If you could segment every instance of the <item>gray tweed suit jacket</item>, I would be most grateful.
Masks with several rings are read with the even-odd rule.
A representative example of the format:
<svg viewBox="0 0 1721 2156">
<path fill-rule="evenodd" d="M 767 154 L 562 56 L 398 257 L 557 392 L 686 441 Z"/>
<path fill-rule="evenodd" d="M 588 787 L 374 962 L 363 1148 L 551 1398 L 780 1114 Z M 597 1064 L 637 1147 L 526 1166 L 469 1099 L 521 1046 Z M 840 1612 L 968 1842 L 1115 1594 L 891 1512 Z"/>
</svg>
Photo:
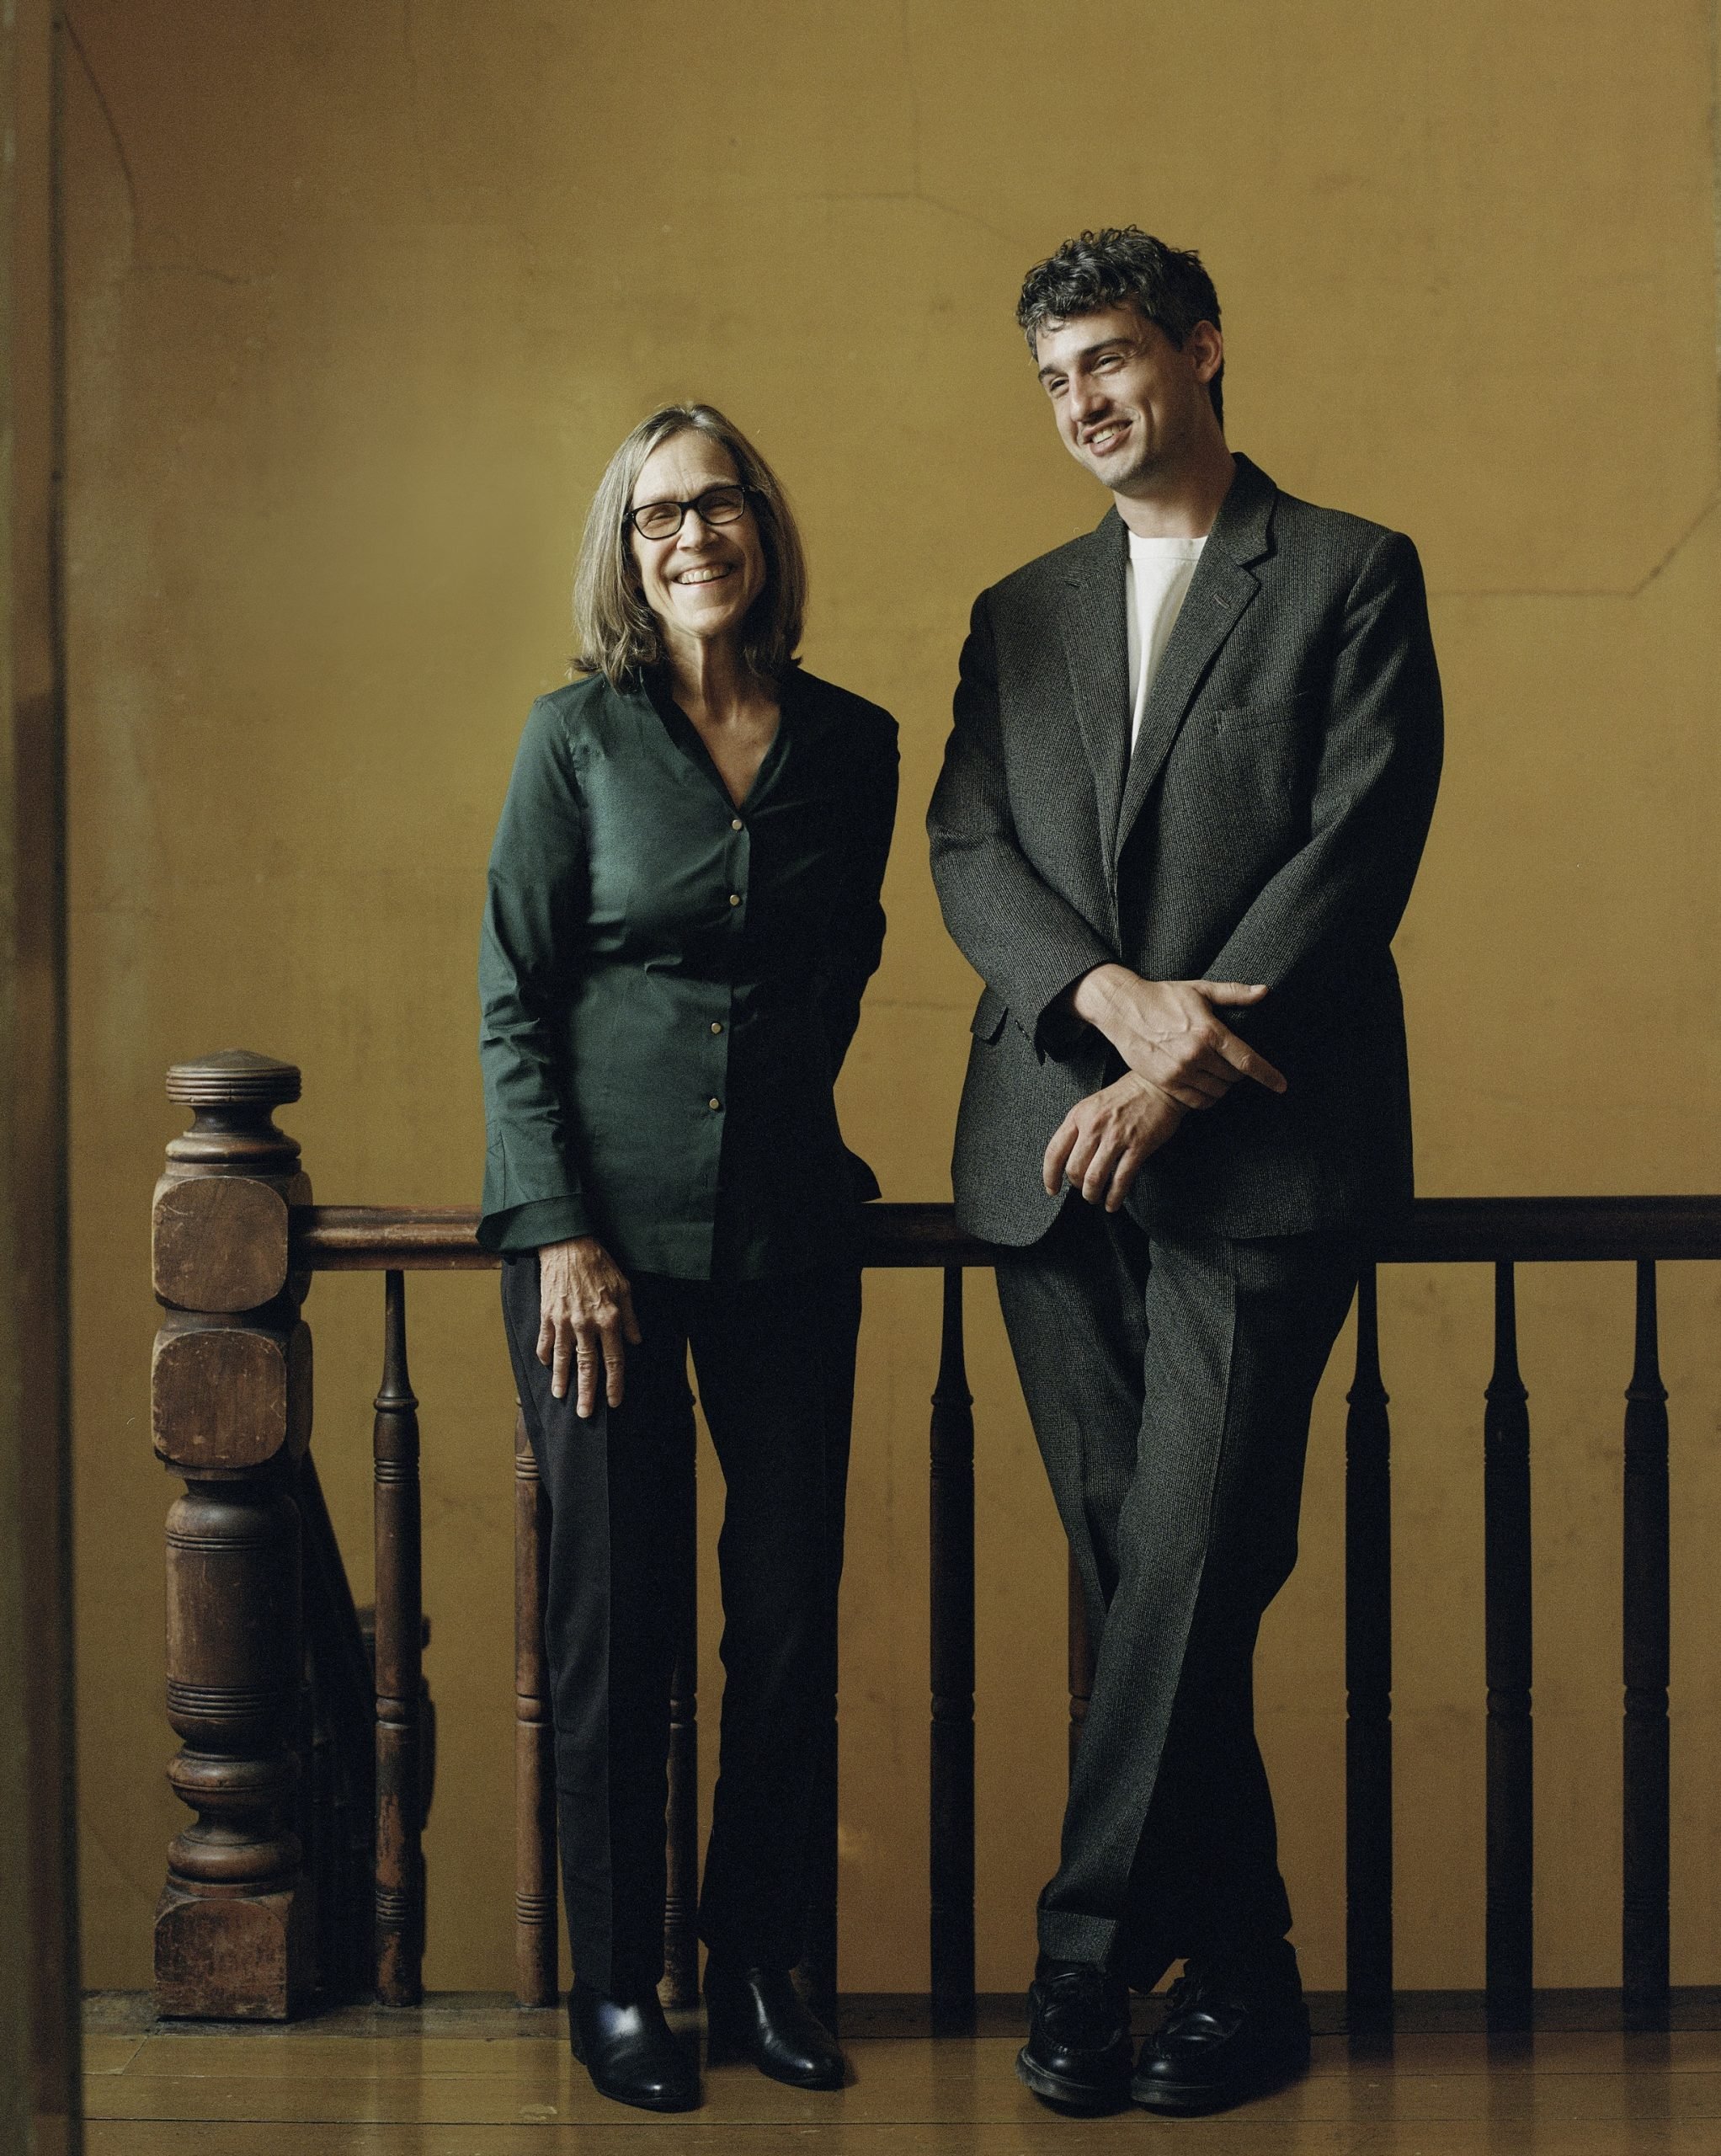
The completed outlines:
<svg viewBox="0 0 1721 2156">
<path fill-rule="evenodd" d="M 952 729 L 929 814 L 934 878 L 948 930 L 982 978 L 952 1166 L 958 1219 L 972 1233 L 1010 1246 L 1037 1241 L 1073 1193 L 1048 1199 L 1040 1181 L 1044 1145 L 1070 1107 L 1122 1068 L 1102 1037 L 1055 1007 L 1069 985 L 1097 963 L 1118 959 L 1143 977 L 1264 982 L 1271 992 L 1256 1008 L 1221 1014 L 1286 1074 L 1282 1097 L 1243 1080 L 1215 1107 L 1191 1115 L 1139 1176 L 1129 1207 L 1146 1227 L 1247 1237 L 1374 1225 L 1410 1198 L 1411 1142 L 1404 1019 L 1390 943 L 1409 895 L 1432 812 L 1441 755 L 1441 702 L 1419 559 L 1404 535 L 1289 496 L 1243 456 L 1196 570 L 1130 752 L 1126 615 L 1127 531 L 1114 510 L 1095 531 L 1027 564 L 979 596 L 962 659 Z"/>
</svg>

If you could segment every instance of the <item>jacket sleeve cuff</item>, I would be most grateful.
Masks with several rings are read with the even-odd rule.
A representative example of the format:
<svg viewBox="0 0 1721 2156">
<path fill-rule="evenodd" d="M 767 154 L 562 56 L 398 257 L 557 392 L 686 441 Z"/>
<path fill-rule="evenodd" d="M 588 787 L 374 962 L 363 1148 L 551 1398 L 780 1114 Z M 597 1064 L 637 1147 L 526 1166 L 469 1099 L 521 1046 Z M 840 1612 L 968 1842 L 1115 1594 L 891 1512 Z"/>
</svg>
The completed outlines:
<svg viewBox="0 0 1721 2156">
<path fill-rule="evenodd" d="M 1071 990 L 1094 967 L 1084 966 L 1043 1004 L 1031 1031 L 1036 1050 L 1043 1057 L 1062 1061 L 1072 1057 L 1091 1036 L 1092 1029 L 1070 1006 L 1067 1000 Z M 1108 958 L 1095 961 L 1095 964 L 1108 963 Z"/>
<path fill-rule="evenodd" d="M 538 1249 L 552 1243 L 595 1232 L 584 1200 L 575 1195 L 534 1201 L 482 1215 L 477 1231 L 477 1241 L 486 1250 L 505 1254 Z"/>
</svg>

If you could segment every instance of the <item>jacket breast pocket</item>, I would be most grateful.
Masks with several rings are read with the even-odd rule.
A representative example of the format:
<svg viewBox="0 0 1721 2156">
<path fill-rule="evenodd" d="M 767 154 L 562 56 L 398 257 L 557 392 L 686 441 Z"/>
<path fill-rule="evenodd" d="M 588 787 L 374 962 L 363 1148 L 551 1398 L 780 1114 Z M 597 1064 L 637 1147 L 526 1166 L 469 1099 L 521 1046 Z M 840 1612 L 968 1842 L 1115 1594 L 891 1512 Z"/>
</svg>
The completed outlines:
<svg viewBox="0 0 1721 2156">
<path fill-rule="evenodd" d="M 1318 730 L 1322 709 L 1318 692 L 1306 692 L 1229 705 L 1214 714 L 1215 723 L 1209 738 L 1214 769 L 1245 797 L 1280 804 L 1303 794 L 1318 754 Z"/>
<path fill-rule="evenodd" d="M 1231 852 L 1258 862 L 1277 857 L 1297 842 L 1306 822 L 1310 777 L 1317 750 L 1318 705 L 1313 698 L 1288 696 L 1224 705 L 1191 712 L 1165 778 L 1164 814 L 1173 823 L 1202 830 L 1226 828 Z"/>
<path fill-rule="evenodd" d="M 1001 1033 L 1009 1015 L 1008 1006 L 988 985 L 983 987 L 971 1022 L 971 1032 L 975 1038 L 988 1045 L 995 1043 Z"/>
</svg>

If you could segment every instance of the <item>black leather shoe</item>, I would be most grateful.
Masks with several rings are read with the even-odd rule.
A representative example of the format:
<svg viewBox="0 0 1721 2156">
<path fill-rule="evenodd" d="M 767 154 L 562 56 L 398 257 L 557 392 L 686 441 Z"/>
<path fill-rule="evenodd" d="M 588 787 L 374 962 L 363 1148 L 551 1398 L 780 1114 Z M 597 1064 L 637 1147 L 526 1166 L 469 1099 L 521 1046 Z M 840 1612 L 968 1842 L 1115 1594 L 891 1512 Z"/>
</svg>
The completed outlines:
<svg viewBox="0 0 1721 2156">
<path fill-rule="evenodd" d="M 1164 2023 L 1157 2035 L 1145 2039 L 1129 2090 L 1132 2101 L 1151 2110 L 1184 2116 L 1215 2111 L 1285 2085 L 1307 2071 L 1310 2056 L 1309 2017 L 1293 1972 L 1288 1984 L 1276 1972 L 1265 1978 L 1234 1967 L 1205 1970 L 1193 1964 L 1170 1990 Z"/>
<path fill-rule="evenodd" d="M 744 2058 L 772 2079 L 803 2089 L 829 2090 L 842 2087 L 846 2077 L 846 2061 L 834 2039 L 802 1999 L 788 1972 L 757 1967 L 733 1969 L 708 1963 L 705 1982 L 707 2016 L 707 2057 L 711 2064 Z"/>
<path fill-rule="evenodd" d="M 586 2066 L 594 2086 L 603 2095 L 621 2103 L 658 2111 L 679 2111 L 695 2107 L 700 2100 L 697 2067 L 669 2028 L 655 1991 L 633 1999 L 615 1999 L 577 1980 L 569 1995 L 570 2041 L 573 2056 Z"/>
<path fill-rule="evenodd" d="M 1041 2099 L 1069 2111 L 1096 2112 L 1120 2109 L 1128 2098 L 1131 2054 L 1127 1988 L 1122 1979 L 1091 1963 L 1044 1960 L 1027 1995 L 1031 2033 L 1017 2059 L 1018 2077 Z"/>
</svg>

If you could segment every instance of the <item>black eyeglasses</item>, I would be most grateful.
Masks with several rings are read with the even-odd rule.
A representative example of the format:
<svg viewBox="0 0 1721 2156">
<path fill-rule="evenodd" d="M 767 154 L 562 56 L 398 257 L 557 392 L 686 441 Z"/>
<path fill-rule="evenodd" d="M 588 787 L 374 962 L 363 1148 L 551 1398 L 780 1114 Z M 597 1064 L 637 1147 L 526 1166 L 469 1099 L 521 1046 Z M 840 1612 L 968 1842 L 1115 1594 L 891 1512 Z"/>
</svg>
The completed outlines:
<svg viewBox="0 0 1721 2156">
<path fill-rule="evenodd" d="M 643 537 L 656 542 L 679 534 L 688 510 L 695 510 L 707 526 L 720 526 L 736 522 L 746 510 L 749 495 L 756 491 L 743 484 L 724 484 L 710 488 L 690 500 L 664 500 L 637 505 L 627 510 L 625 520 Z"/>
</svg>

